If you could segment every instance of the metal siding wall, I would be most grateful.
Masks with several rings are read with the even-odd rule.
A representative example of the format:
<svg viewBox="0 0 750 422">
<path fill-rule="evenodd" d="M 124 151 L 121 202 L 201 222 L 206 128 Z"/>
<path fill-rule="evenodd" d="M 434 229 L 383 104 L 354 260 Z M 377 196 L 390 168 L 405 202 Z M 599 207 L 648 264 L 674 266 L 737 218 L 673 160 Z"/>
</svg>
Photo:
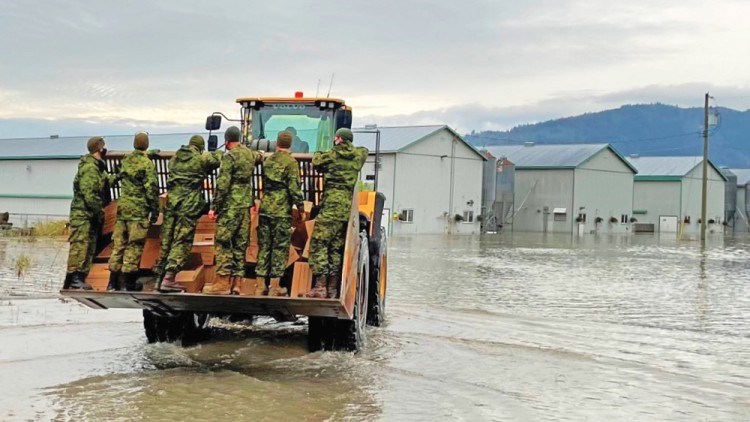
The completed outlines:
<svg viewBox="0 0 750 422">
<path fill-rule="evenodd" d="M 633 210 L 646 210 L 648 214 L 642 214 L 634 215 L 638 220 L 639 223 L 653 223 L 656 231 L 658 231 L 659 215 L 673 215 L 680 216 L 680 181 L 669 182 L 665 181 L 660 182 L 654 181 L 634 181 Z"/>
<path fill-rule="evenodd" d="M 586 232 L 596 229 L 600 233 L 624 233 L 629 231 L 631 225 L 620 223 L 621 215 L 626 214 L 632 217 L 634 172 L 609 150 L 604 149 L 575 171 L 575 199 L 572 210 L 568 210 L 574 220 L 579 212 L 585 212 L 587 217 L 585 228 Z M 604 221 L 595 227 L 595 217 L 601 217 Z M 616 223 L 609 223 L 610 217 L 614 217 L 619 221 Z M 585 206 L 585 210 L 578 209 Z"/>
<path fill-rule="evenodd" d="M 684 226 L 683 234 L 700 234 L 700 224 L 697 224 L 701 214 L 702 188 L 702 169 L 699 165 L 682 180 L 683 192 L 683 215 L 691 215 L 691 223 Z M 715 171 L 712 167 L 709 167 L 708 182 L 707 215 L 708 220 L 712 219 L 723 222 L 725 197 L 725 183 L 720 174 Z"/>
<path fill-rule="evenodd" d="M 515 216 L 512 221 L 514 231 L 539 232 L 543 231 L 543 206 L 548 206 L 550 214 L 555 207 L 562 207 L 569 208 L 572 201 L 574 173 L 573 169 L 547 170 L 530 170 L 515 168 L 515 193 L 514 200 Z M 554 224 L 552 214 L 548 217 L 548 232 L 571 232 L 571 227 L 568 220 L 564 226 Z"/>
<path fill-rule="evenodd" d="M 449 210 L 450 196 L 451 157 L 453 137 L 447 130 L 442 130 L 400 153 L 396 157 L 396 186 L 394 194 L 395 200 L 391 205 L 392 212 L 398 212 L 403 209 L 414 209 L 414 223 L 393 222 L 393 234 L 444 234 L 448 225 L 444 212 L 451 216 L 456 213 L 463 213 L 468 201 L 474 201 L 472 209 L 476 218 L 481 211 L 482 170 L 484 161 L 480 156 L 460 141 L 456 141 L 454 174 L 454 191 L 453 210 Z M 476 221 L 471 224 L 454 224 L 454 232 L 463 234 L 478 233 L 480 225 Z"/>
<path fill-rule="evenodd" d="M 67 195 L 72 196 L 72 184 L 76 173 L 79 160 L 73 159 L 61 159 L 57 160 L 0 160 L 0 180 L 4 181 L 0 186 L 0 195 L 16 194 L 23 195 L 29 194 L 34 195 Z"/>
</svg>

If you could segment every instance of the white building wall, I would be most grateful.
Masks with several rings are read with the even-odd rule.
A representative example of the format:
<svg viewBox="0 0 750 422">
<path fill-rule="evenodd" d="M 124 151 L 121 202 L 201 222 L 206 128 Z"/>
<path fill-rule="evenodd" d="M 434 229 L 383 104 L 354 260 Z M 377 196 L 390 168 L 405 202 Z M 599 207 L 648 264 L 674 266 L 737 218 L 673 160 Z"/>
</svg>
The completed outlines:
<svg viewBox="0 0 750 422">
<path fill-rule="evenodd" d="M 58 218 L 67 218 L 72 197 L 72 184 L 77 170 L 78 160 L 74 159 L 50 159 L 48 160 L 0 160 L 0 178 L 3 182 L 0 188 L 0 212 L 9 212 L 17 215 L 11 215 L 11 221 L 16 225 L 22 225 L 26 222 L 30 223 L 38 219 L 46 220 Z"/>
<path fill-rule="evenodd" d="M 682 214 L 679 221 L 684 221 L 684 216 L 690 216 L 691 223 L 683 225 L 683 234 L 693 234 L 700 233 L 700 225 L 698 221 L 701 215 L 702 189 L 702 166 L 696 166 L 693 170 L 686 175 L 682 180 Z M 713 167 L 709 166 L 707 191 L 707 220 L 713 219 L 716 223 L 708 226 L 715 232 L 723 232 L 722 224 L 725 209 L 725 182 L 721 175 Z"/>
<path fill-rule="evenodd" d="M 575 170 L 575 179 L 573 208 L 568 210 L 568 215 L 574 220 L 579 213 L 586 213 L 586 222 L 582 231 L 587 233 L 593 230 L 599 233 L 624 233 L 630 230 L 630 223 L 621 223 L 622 214 L 631 217 L 633 206 L 633 186 L 634 172 L 614 153 L 608 149 L 603 149 Z M 601 217 L 603 221 L 599 225 L 595 223 L 597 217 Z M 617 222 L 610 222 L 611 217 L 616 218 Z"/>
<path fill-rule="evenodd" d="M 570 210 L 573 204 L 574 169 L 551 169 L 547 170 L 535 169 L 517 169 L 515 171 L 514 214 L 512 221 L 512 231 L 544 232 L 545 218 L 547 222 L 547 232 L 572 232 L 572 222 L 570 218 L 563 222 L 554 222 L 552 211 L 556 208 L 566 208 Z"/>
<path fill-rule="evenodd" d="M 405 234 L 438 234 L 442 233 L 469 234 L 479 233 L 478 217 L 481 209 L 481 187 L 483 158 L 448 131 L 442 130 L 396 154 L 395 163 L 395 187 L 390 201 L 385 202 L 395 214 L 405 209 L 413 209 L 413 223 L 394 221 L 392 233 L 396 235 Z M 464 215 L 464 211 L 471 211 L 473 215 L 473 222 L 453 222 L 452 217 L 456 214 Z M 451 196 L 451 179 L 453 187 Z"/>
<path fill-rule="evenodd" d="M 633 216 L 638 219 L 638 223 L 649 223 L 654 224 L 654 230 L 658 233 L 659 227 L 659 217 L 663 215 L 666 216 L 676 216 L 681 219 L 680 209 L 681 199 L 681 181 L 635 181 L 634 185 L 633 210 L 645 210 L 647 214 L 637 214 Z"/>
</svg>

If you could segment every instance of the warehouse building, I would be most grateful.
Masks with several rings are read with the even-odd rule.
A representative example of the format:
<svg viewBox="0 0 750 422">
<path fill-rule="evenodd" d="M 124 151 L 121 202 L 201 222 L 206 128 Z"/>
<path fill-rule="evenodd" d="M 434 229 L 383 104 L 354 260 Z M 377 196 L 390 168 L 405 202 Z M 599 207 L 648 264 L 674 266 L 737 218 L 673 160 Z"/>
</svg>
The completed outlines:
<svg viewBox="0 0 750 422">
<path fill-rule="evenodd" d="M 530 141 L 523 145 L 486 147 L 488 151 L 502 163 L 509 162 L 514 164 L 513 191 L 513 206 L 511 215 L 502 218 L 505 224 L 511 224 L 514 231 L 584 234 L 589 233 L 624 233 L 630 230 L 629 220 L 632 210 L 633 179 L 636 169 L 609 144 L 536 145 Z"/>
<path fill-rule="evenodd" d="M 375 175 L 375 156 L 377 133 L 380 137 L 380 154 L 378 168 L 378 191 L 383 192 L 386 198 L 384 214 L 391 217 L 383 220 L 389 223 L 390 232 L 395 235 L 410 234 L 478 234 L 480 229 L 479 221 L 482 210 L 482 182 L 485 157 L 450 127 L 443 125 L 423 126 L 381 127 L 355 130 L 355 145 L 365 145 L 370 151 L 370 156 L 362 172 L 362 180 L 371 183 Z"/>
<path fill-rule="evenodd" d="M 733 228 L 734 232 L 745 232 L 750 231 L 750 218 L 747 216 L 750 211 L 750 195 L 748 195 L 748 189 L 750 189 L 750 169 L 729 169 L 730 172 L 736 176 L 736 181 L 735 186 L 736 190 L 736 194 L 735 214 Z"/>
<path fill-rule="evenodd" d="M 80 157 L 87 153 L 86 146 L 88 137 L 48 137 L 50 138 L 0 139 L 0 212 L 10 212 L 10 222 L 16 227 L 29 226 L 39 220 L 57 220 L 67 218 L 72 197 L 72 185 Z M 175 150 L 189 141 L 190 134 L 164 134 L 150 136 L 150 147 L 163 150 Z M 111 151 L 131 151 L 133 147 L 133 135 L 106 136 L 107 148 Z"/>
<path fill-rule="evenodd" d="M 633 213 L 638 222 L 635 227 L 636 231 L 667 233 L 676 233 L 680 236 L 685 235 L 694 235 L 700 233 L 700 224 L 702 193 L 702 156 L 683 156 L 645 157 L 631 156 L 627 160 L 639 171 L 635 178 L 633 201 Z M 707 220 L 710 232 L 723 232 L 722 225 L 725 213 L 725 176 L 709 161 L 707 204 Z"/>
</svg>

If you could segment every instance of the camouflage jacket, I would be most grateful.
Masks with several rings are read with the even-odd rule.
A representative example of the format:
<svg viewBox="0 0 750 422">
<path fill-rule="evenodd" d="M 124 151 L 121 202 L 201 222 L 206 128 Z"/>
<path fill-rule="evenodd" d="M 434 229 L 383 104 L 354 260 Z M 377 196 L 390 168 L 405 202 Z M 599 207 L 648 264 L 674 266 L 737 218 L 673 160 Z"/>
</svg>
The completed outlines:
<svg viewBox="0 0 750 422">
<path fill-rule="evenodd" d="M 260 206 L 259 213 L 265 215 L 279 217 L 291 216 L 291 206 L 296 205 L 299 211 L 303 209 L 303 197 L 299 180 L 300 176 L 299 163 L 287 152 L 277 151 L 265 160 L 263 167 L 263 184 L 264 194 Z"/>
<path fill-rule="evenodd" d="M 251 150 L 243 145 L 238 145 L 223 156 L 217 181 L 212 205 L 212 209 L 220 214 L 228 209 L 245 208 L 251 207 L 253 202 L 252 185 L 253 172 L 256 164 L 262 161 L 263 156 L 261 152 Z"/>
<path fill-rule="evenodd" d="M 154 219 L 159 214 L 159 197 L 157 177 L 155 167 L 144 151 L 135 150 L 123 159 L 121 168 L 118 176 L 120 180 L 121 194 L 118 201 L 117 214 L 118 219 L 131 221 L 149 219 L 149 212 Z"/>
<path fill-rule="evenodd" d="M 106 165 L 104 161 L 98 159 L 91 154 L 87 154 L 81 158 L 73 184 L 73 198 L 70 209 L 70 218 L 71 222 L 78 220 L 94 220 L 103 221 L 103 208 L 111 201 L 110 182 L 113 179 L 106 173 Z"/>
<path fill-rule="evenodd" d="M 182 146 L 175 154 L 169 163 L 169 177 L 167 186 L 168 192 L 166 209 L 170 212 L 192 218 L 197 218 L 207 210 L 207 205 L 203 193 L 204 180 L 211 171 L 219 167 L 221 160 L 222 151 L 216 151 L 212 153 L 201 154 L 197 148 L 189 146 Z"/>
<path fill-rule="evenodd" d="M 349 142 L 343 142 L 326 152 L 316 152 L 313 157 L 312 162 L 316 169 L 323 174 L 324 178 L 323 196 L 319 218 L 331 220 L 348 220 L 350 215 L 353 189 L 358 179 L 359 172 L 363 166 L 368 155 L 368 150 L 363 147 L 355 147 Z"/>
</svg>

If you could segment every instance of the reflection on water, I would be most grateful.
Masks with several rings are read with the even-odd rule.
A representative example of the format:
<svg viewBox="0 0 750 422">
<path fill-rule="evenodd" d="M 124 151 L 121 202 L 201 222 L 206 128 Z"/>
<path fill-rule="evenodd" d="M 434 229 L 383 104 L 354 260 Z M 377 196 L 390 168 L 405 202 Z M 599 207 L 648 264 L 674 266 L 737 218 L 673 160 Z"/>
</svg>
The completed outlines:
<svg viewBox="0 0 750 422">
<path fill-rule="evenodd" d="M 11 388 L 0 385 L 0 419 L 121 420 L 426 420 L 745 420 L 750 412 L 750 268 L 747 258 L 748 237 L 711 239 L 704 250 L 699 243 L 649 236 L 606 236 L 582 238 L 518 234 L 482 237 L 417 237 L 392 239 L 389 249 L 388 325 L 369 331 L 367 349 L 360 354 L 305 352 L 305 325 L 264 320 L 253 326 L 216 322 L 213 341 L 187 350 L 170 344 L 146 345 L 137 311 L 89 311 L 74 304 L 45 300 L 16 300 L 0 305 L 0 374 L 13 373 L 21 380 Z M 5 274 L 9 259 L 23 246 L 0 243 L 6 254 L 0 286 L 16 286 L 16 293 L 46 294 L 32 276 L 27 289 Z"/>
</svg>

